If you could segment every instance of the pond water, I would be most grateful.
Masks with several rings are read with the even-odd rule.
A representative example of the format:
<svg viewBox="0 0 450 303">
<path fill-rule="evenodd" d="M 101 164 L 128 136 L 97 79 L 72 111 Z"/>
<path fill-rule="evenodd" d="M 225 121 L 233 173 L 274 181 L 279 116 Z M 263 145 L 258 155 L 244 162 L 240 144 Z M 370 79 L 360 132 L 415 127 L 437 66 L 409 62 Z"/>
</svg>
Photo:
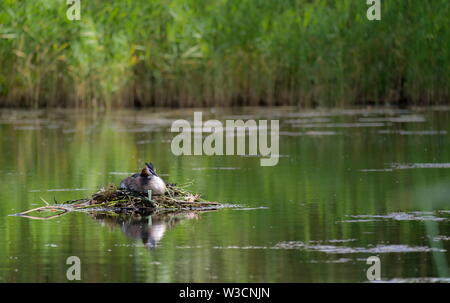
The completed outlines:
<svg viewBox="0 0 450 303">
<path fill-rule="evenodd" d="M 449 281 L 450 219 L 450 112 L 448 108 L 406 109 L 301 110 L 292 108 L 203 109 L 204 119 L 276 119 L 280 121 L 280 152 L 278 165 L 262 168 L 259 157 L 239 156 L 174 156 L 170 147 L 174 134 L 169 131 L 175 118 L 193 119 L 193 110 L 155 110 L 98 112 L 58 110 L 46 111 L 0 110 L 0 282 L 66 282 L 67 257 L 78 256 L 81 261 L 81 281 L 86 282 L 367 282 L 368 256 L 379 256 L 381 264 L 381 280 L 395 282 L 422 281 L 426 282 Z M 8 215 L 50 203 L 86 197 L 109 183 L 115 183 L 139 169 L 145 161 L 153 162 L 165 181 L 179 184 L 194 180 L 190 188 L 211 200 L 240 206 L 202 213 L 189 212 L 141 217 L 108 214 L 70 213 L 51 220 L 33 220 Z"/>
</svg>

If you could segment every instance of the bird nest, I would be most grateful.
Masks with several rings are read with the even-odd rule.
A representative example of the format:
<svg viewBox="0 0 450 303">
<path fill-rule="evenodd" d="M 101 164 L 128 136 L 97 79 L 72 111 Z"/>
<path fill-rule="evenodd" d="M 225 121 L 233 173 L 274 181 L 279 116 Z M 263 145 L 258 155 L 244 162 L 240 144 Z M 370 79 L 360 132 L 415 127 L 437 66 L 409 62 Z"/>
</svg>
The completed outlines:
<svg viewBox="0 0 450 303">
<path fill-rule="evenodd" d="M 110 185 L 106 188 L 102 188 L 99 192 L 95 193 L 88 202 L 89 206 L 95 207 L 136 208 L 134 209 L 145 208 L 166 208 L 187 209 L 216 206 L 220 206 L 222 204 L 216 202 L 212 202 L 201 199 L 200 194 L 194 194 L 176 185 L 168 184 L 164 195 L 154 195 L 134 192 L 123 189 L 119 189 L 114 185 Z"/>
<path fill-rule="evenodd" d="M 173 184 L 167 184 L 167 189 L 164 195 L 156 195 L 152 196 L 151 192 L 147 193 L 140 193 L 118 188 L 112 184 L 102 189 L 88 198 L 68 201 L 59 204 L 51 205 L 41 198 L 46 205 L 44 206 L 28 210 L 14 215 L 18 216 L 44 220 L 55 218 L 72 211 L 124 211 L 143 212 L 163 210 L 201 210 L 216 209 L 223 206 L 221 203 L 208 201 L 202 199 L 199 194 L 192 193 L 184 188 L 189 184 L 182 186 L 177 186 Z"/>
</svg>

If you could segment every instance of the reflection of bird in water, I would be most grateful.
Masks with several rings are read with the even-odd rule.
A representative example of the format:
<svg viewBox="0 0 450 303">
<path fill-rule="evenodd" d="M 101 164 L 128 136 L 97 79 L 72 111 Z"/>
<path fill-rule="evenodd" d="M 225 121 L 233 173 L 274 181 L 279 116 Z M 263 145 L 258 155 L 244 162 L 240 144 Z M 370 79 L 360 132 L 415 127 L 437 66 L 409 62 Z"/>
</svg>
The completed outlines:
<svg viewBox="0 0 450 303">
<path fill-rule="evenodd" d="M 162 195 L 166 190 L 166 186 L 164 182 L 157 174 L 154 168 L 153 164 L 145 163 L 147 165 L 142 169 L 141 174 L 137 173 L 121 181 L 120 188 L 128 189 L 128 190 L 137 192 L 146 193 L 150 190 L 152 190 L 152 194 L 157 195 Z"/>
<path fill-rule="evenodd" d="M 178 212 L 162 213 L 149 216 L 135 216 L 128 214 L 113 215 L 106 213 L 94 213 L 92 214 L 95 219 L 105 223 L 110 226 L 119 226 L 126 236 L 133 239 L 141 239 L 143 243 L 147 248 L 151 249 L 155 248 L 164 236 L 165 232 L 184 220 L 198 219 L 198 213 L 191 211 L 180 211 Z"/>
<path fill-rule="evenodd" d="M 159 221 L 158 218 L 154 218 L 150 217 L 152 219 L 145 219 L 137 223 L 127 224 L 123 224 L 121 227 L 122 231 L 130 238 L 137 239 L 141 239 L 144 245 L 149 248 L 155 248 L 157 244 L 163 237 L 167 229 L 168 225 L 165 221 Z"/>
<path fill-rule="evenodd" d="M 165 224 L 152 224 L 152 226 L 149 230 L 145 231 L 145 230 L 141 233 L 141 237 L 143 242 L 145 246 L 149 248 L 153 248 L 156 247 L 157 243 L 163 238 L 165 231 L 166 233 L 167 225 Z"/>
</svg>

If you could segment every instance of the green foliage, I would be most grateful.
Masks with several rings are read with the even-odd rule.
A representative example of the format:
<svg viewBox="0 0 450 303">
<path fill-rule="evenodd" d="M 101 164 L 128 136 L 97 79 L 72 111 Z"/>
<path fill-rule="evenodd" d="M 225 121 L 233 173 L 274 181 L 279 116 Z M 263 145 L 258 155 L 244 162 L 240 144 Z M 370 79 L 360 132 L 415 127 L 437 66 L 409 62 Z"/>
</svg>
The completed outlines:
<svg viewBox="0 0 450 303">
<path fill-rule="evenodd" d="M 0 104 L 4 106 L 67 106 L 102 107 L 140 105 L 147 106 L 274 105 L 318 105 L 327 106 L 395 102 L 404 98 L 415 104 L 448 103 L 450 72 L 450 28 L 448 24 L 450 5 L 449 0 L 436 0 L 382 1 L 382 21 L 368 21 L 366 17 L 367 6 L 365 1 L 347 0 L 334 1 L 280 0 L 160 0 L 82 1 L 81 21 L 69 21 L 66 17 L 66 1 L 46 0 L 27 1 L 2 0 L 0 6 Z"/>
</svg>

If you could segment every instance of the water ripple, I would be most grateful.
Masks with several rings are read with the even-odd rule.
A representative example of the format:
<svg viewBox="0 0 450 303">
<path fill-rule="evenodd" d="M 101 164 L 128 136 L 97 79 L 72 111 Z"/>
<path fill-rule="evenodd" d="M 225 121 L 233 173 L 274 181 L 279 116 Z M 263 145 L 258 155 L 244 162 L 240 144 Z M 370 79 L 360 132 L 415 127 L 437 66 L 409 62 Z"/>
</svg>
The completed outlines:
<svg viewBox="0 0 450 303">
<path fill-rule="evenodd" d="M 378 245 L 374 247 L 357 247 L 341 246 L 320 244 L 310 245 L 309 243 L 305 243 L 301 241 L 288 241 L 286 242 L 280 242 L 273 246 L 214 246 L 213 249 L 228 249 L 251 250 L 264 250 L 271 249 L 275 250 L 279 249 L 286 250 L 297 250 L 316 251 L 331 254 L 342 254 L 365 253 L 379 254 L 380 253 L 406 253 L 429 252 L 446 252 L 445 249 L 426 247 L 428 246 L 412 246 L 400 244 L 386 245 Z"/>
<path fill-rule="evenodd" d="M 393 212 L 395 213 L 390 213 L 386 215 L 349 215 L 345 216 L 353 219 L 337 221 L 336 223 L 346 223 L 365 222 L 369 222 L 380 221 L 388 219 L 388 220 L 405 221 L 446 221 L 449 219 L 447 218 L 435 216 L 433 212 L 413 212 L 409 213 L 401 212 Z"/>
</svg>

